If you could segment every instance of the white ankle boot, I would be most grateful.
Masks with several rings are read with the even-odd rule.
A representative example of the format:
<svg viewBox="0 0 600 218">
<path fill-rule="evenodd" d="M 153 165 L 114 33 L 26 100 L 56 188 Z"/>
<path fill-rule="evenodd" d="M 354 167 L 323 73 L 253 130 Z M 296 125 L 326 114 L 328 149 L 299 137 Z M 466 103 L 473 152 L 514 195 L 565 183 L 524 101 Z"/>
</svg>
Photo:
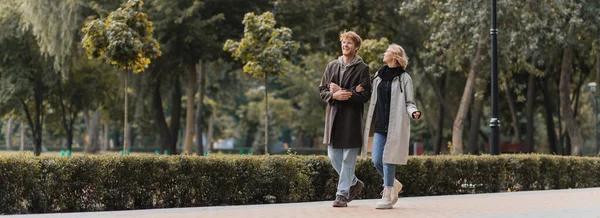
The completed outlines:
<svg viewBox="0 0 600 218">
<path fill-rule="evenodd" d="M 392 198 L 395 192 L 396 193 L 397 193 L 394 187 L 384 187 L 384 189 L 382 192 L 382 198 L 376 205 L 376 209 L 390 209 L 393 207 Z"/>
<path fill-rule="evenodd" d="M 398 200 L 398 196 L 401 191 L 403 187 L 403 186 L 399 181 L 395 179 L 394 182 L 394 187 L 395 191 L 392 194 L 392 204 L 394 205 Z"/>
</svg>

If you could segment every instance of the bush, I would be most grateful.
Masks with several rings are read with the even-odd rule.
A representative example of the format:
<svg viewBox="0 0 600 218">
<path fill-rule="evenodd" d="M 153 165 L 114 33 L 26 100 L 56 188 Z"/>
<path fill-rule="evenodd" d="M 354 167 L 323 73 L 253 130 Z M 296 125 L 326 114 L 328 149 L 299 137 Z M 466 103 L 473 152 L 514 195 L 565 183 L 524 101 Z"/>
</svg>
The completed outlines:
<svg viewBox="0 0 600 218">
<path fill-rule="evenodd" d="M 0 156 L 0 214 L 91 211 L 230 205 L 278 203 L 331 200 L 335 198 L 338 177 L 326 156 L 300 156 L 294 155 L 276 156 L 213 156 L 209 157 L 187 156 L 132 156 L 36 157 L 28 155 Z M 509 190 L 516 191 L 595 187 L 600 187 L 600 158 L 586 157 L 570 157 L 543 155 L 510 155 L 484 156 L 423 156 L 410 158 L 407 165 L 397 166 L 397 177 L 405 186 L 402 196 L 418 196 L 497 192 Z M 356 174 L 365 184 L 365 188 L 358 198 L 380 198 L 382 179 L 375 170 L 370 160 L 359 160 L 356 167 Z"/>
</svg>

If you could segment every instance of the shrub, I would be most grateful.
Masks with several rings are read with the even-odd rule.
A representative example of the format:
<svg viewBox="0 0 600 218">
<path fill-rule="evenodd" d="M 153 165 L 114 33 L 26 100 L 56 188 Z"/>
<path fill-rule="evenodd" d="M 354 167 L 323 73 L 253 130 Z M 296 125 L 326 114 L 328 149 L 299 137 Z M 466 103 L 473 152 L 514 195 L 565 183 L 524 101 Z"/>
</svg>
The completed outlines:
<svg viewBox="0 0 600 218">
<path fill-rule="evenodd" d="M 275 155 L 271 156 L 234 156 L 218 155 L 209 157 L 187 156 L 124 156 L 36 157 L 28 155 L 0 156 L 0 214 L 118 210 L 135 209 L 278 203 L 331 200 L 335 198 L 338 177 L 326 156 Z M 593 187 L 600 187 L 600 157 L 569 157 L 545 155 L 457 156 L 431 156 L 411 157 L 406 165 L 398 166 L 396 176 L 405 186 L 402 196 L 418 196 L 497 192 L 507 190 L 518 191 Z M 382 179 L 372 166 L 371 159 L 357 161 L 356 174 L 365 184 L 365 188 L 358 198 L 380 198 Z"/>
</svg>

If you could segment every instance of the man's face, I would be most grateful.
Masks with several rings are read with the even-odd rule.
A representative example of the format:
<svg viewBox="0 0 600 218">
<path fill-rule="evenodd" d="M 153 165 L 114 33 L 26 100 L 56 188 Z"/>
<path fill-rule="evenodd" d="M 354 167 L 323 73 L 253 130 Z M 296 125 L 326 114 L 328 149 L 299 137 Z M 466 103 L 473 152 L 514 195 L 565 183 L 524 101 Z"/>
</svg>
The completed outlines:
<svg viewBox="0 0 600 218">
<path fill-rule="evenodd" d="M 348 56 L 355 55 L 358 49 L 356 45 L 353 41 L 348 38 L 343 38 L 341 42 L 341 46 L 342 52 L 343 55 Z"/>
</svg>

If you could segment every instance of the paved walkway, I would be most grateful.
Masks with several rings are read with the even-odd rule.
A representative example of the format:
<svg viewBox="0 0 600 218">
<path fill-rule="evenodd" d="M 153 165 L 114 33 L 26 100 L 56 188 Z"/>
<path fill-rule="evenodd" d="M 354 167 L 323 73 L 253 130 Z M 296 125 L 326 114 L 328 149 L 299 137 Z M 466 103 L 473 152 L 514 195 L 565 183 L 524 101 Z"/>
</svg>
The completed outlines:
<svg viewBox="0 0 600 218">
<path fill-rule="evenodd" d="M 262 205 L 208 207 L 142 210 L 109 212 L 72 213 L 32 215 L 17 215 L 5 217 L 25 218 L 29 217 L 40 218 L 106 218 L 110 217 L 125 218 L 161 218 L 165 217 L 184 218 L 192 218 L 201 217 L 205 218 L 238 217 L 246 218 L 263 217 L 336 217 L 345 218 L 392 217 L 396 218 L 423 217 L 438 217 L 493 218 L 516 217 L 520 218 L 541 217 L 553 217 L 600 218 L 600 188 L 590 188 L 586 189 L 579 189 L 523 192 L 443 196 L 401 198 L 393 210 L 375 210 L 374 205 L 378 200 L 356 200 L 350 203 L 348 208 L 333 208 L 330 201 L 320 202 Z"/>
</svg>

